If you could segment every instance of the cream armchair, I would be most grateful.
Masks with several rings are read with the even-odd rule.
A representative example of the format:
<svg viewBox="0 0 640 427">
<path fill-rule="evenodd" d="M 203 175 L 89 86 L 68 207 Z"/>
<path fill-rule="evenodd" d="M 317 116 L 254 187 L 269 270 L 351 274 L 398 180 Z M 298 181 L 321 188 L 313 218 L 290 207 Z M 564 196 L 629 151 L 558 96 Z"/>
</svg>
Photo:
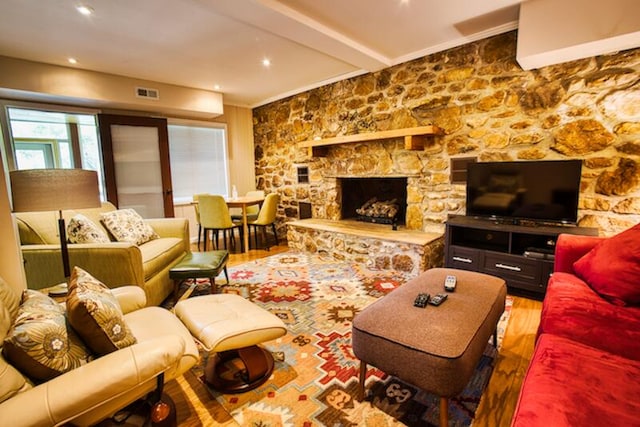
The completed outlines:
<svg viewBox="0 0 640 427">
<path fill-rule="evenodd" d="M 0 355 L 0 420 L 13 426 L 54 426 L 70 423 L 79 426 L 89 426 L 111 416 L 119 410 L 155 389 L 158 376 L 163 372 L 165 382 L 177 377 L 193 366 L 199 359 L 198 349 L 188 330 L 170 311 L 157 307 L 147 307 L 143 290 L 135 286 L 125 286 L 112 290 L 125 314 L 125 322 L 136 338 L 137 343 L 108 354 L 36 386 L 10 364 L 4 357 Z M 2 343 L 13 322 L 20 300 L 21 289 L 12 288 L 0 279 L 0 343 Z"/>
</svg>

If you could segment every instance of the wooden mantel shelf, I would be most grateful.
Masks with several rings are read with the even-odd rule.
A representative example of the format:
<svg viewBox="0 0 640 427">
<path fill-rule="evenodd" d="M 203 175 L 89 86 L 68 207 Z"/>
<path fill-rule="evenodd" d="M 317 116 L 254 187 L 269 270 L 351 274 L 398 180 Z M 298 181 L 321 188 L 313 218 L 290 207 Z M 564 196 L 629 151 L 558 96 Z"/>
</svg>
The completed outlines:
<svg viewBox="0 0 640 427">
<path fill-rule="evenodd" d="M 436 126 L 431 125 L 425 126 L 410 128 L 365 133 L 321 139 L 304 141 L 297 144 L 299 148 L 308 148 L 310 157 L 319 157 L 326 156 L 328 146 L 342 144 L 399 138 L 404 137 L 406 150 L 424 150 L 425 142 L 437 135 L 443 134 L 441 129 Z"/>
</svg>

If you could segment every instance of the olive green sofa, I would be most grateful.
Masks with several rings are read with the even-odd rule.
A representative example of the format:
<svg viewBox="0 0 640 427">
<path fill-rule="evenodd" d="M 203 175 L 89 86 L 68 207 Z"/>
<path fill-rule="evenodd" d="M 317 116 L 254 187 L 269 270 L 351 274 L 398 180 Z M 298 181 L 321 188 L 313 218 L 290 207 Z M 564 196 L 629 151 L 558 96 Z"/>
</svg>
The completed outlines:
<svg viewBox="0 0 640 427">
<path fill-rule="evenodd" d="M 123 242 L 68 244 L 69 251 L 70 267 L 79 266 L 111 288 L 127 285 L 137 285 L 144 289 L 148 305 L 160 305 L 173 291 L 173 283 L 169 276 L 169 270 L 190 251 L 188 220 L 183 218 L 144 219 L 160 237 L 140 245 Z M 19 232 L 28 288 L 41 289 L 65 282 L 58 232 L 58 211 L 15 213 Z M 100 213 L 116 210 L 115 205 L 105 201 L 100 208 L 83 209 L 63 211 L 63 216 L 68 224 L 69 220 L 80 212 L 111 236 L 100 220 Z"/>
</svg>

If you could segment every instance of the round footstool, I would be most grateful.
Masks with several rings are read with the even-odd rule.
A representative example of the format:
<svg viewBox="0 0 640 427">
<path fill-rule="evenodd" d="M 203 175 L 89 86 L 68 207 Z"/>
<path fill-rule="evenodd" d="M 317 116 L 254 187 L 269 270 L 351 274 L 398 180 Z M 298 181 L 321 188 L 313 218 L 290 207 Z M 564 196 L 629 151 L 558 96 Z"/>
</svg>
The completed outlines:
<svg viewBox="0 0 640 427">
<path fill-rule="evenodd" d="M 235 294 L 215 294 L 195 297 L 181 301 L 175 305 L 175 314 L 210 354 L 205 367 L 205 379 L 215 389 L 224 393 L 242 393 L 253 389 L 261 385 L 270 377 L 274 366 L 273 357 L 269 352 L 258 346 L 260 343 L 278 338 L 286 334 L 286 327 L 280 319 L 268 311 Z M 239 375 L 229 377 L 226 373 L 225 363 L 238 359 L 244 367 Z"/>
</svg>

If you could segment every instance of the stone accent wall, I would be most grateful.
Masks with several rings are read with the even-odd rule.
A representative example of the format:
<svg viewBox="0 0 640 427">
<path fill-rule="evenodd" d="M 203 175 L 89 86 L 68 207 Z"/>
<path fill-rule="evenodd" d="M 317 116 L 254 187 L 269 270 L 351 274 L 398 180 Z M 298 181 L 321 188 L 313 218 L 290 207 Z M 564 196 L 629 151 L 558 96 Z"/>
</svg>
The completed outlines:
<svg viewBox="0 0 640 427">
<path fill-rule="evenodd" d="M 517 32 L 510 32 L 372 73 L 338 82 L 257 108 L 253 110 L 257 187 L 268 192 L 279 192 L 282 197 L 278 234 L 286 235 L 284 222 L 298 217 L 297 203 L 312 202 L 314 218 L 337 219 L 337 176 L 370 176 L 409 175 L 407 227 L 427 231 L 443 231 L 443 224 L 449 214 L 464 214 L 465 185 L 450 185 L 450 158 L 455 157 L 477 157 L 479 161 L 584 159 L 579 216 L 579 225 L 599 228 L 602 235 L 614 234 L 640 222 L 640 48 L 524 72 L 515 60 Z M 365 142 L 330 147 L 327 158 L 309 158 L 306 149 L 297 148 L 297 141 L 375 131 L 428 125 L 440 126 L 445 133 L 422 151 L 405 151 L 401 140 Z M 309 166 L 310 184 L 297 184 L 296 165 Z"/>
</svg>

